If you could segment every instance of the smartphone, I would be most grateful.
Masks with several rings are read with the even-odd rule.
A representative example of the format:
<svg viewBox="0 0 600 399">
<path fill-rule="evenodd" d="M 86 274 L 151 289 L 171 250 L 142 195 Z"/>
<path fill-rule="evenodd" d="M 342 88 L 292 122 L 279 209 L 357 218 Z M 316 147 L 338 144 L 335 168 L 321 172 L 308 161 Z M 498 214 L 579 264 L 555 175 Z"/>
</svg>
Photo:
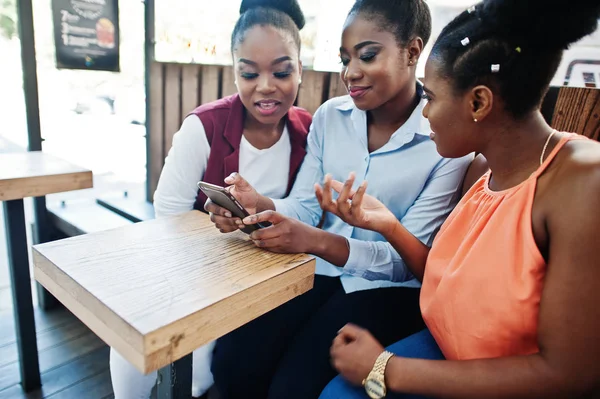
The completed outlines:
<svg viewBox="0 0 600 399">
<path fill-rule="evenodd" d="M 229 210 L 233 216 L 243 219 L 250 215 L 247 211 L 229 191 L 223 187 L 201 181 L 197 183 L 199 189 L 213 202 L 219 206 Z M 267 227 L 272 224 L 268 222 L 262 222 L 251 225 L 247 225 L 241 229 L 245 233 L 249 234 L 258 229 Z"/>
</svg>

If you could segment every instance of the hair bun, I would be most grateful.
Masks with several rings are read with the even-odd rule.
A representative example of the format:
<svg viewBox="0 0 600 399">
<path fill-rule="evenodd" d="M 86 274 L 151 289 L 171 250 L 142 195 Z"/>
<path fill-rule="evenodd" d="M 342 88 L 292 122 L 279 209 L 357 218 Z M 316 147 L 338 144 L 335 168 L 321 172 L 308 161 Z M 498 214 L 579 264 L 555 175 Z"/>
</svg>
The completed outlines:
<svg viewBox="0 0 600 399">
<path fill-rule="evenodd" d="M 479 15 L 484 23 L 503 36 L 519 45 L 534 46 L 542 48 L 549 48 L 562 49 L 595 31 L 598 25 L 598 19 L 600 15 L 600 2 L 595 0 L 485 0 L 477 6 Z"/>
<path fill-rule="evenodd" d="M 304 15 L 297 1 L 298 0 L 242 0 L 240 8 L 240 15 L 251 9 L 261 7 L 274 9 L 282 12 L 289 16 L 292 19 L 299 29 L 303 28 L 305 24 L 305 20 Z"/>
</svg>

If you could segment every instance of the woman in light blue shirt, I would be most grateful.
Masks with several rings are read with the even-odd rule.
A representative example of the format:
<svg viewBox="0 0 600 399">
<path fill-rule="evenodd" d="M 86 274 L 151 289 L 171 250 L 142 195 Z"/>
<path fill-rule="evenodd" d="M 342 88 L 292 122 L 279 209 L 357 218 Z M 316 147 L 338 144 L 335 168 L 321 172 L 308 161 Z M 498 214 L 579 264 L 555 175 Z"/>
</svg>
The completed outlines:
<svg viewBox="0 0 600 399">
<path fill-rule="evenodd" d="M 268 221 L 274 224 L 250 235 L 256 245 L 272 251 L 290 253 L 307 252 L 318 256 L 315 286 L 312 290 L 217 341 L 212 368 L 217 388 L 223 398 L 316 398 L 335 373 L 329 361 L 329 347 L 338 330 L 350 321 L 366 327 L 384 344 L 394 342 L 419 330 L 423 326 L 418 305 L 419 283 L 410 273 L 398 253 L 377 233 L 352 227 L 330 213 L 323 216 L 313 186 L 323 181 L 325 174 L 331 174 L 334 179 L 345 180 L 350 172 L 356 172 L 355 185 L 369 180 L 368 193 L 383 202 L 410 232 L 427 244 L 456 203 L 458 189 L 472 156 L 452 160 L 441 158 L 431 140 L 428 122 L 422 115 L 422 88 L 415 75 L 417 61 L 430 35 L 431 19 L 428 7 L 422 0 L 357 0 L 345 22 L 340 53 L 343 66 L 341 77 L 350 94 L 329 100 L 316 111 L 308 138 L 307 154 L 289 197 L 275 201 L 260 195 L 237 173 L 229 177 L 224 182 L 231 185 L 231 192 L 252 213 L 259 213 L 245 222 Z M 209 202 L 204 206 L 221 232 L 236 231 L 243 222 L 239 219 L 227 217 L 226 211 Z M 316 227 L 322 219 L 322 229 Z"/>
</svg>

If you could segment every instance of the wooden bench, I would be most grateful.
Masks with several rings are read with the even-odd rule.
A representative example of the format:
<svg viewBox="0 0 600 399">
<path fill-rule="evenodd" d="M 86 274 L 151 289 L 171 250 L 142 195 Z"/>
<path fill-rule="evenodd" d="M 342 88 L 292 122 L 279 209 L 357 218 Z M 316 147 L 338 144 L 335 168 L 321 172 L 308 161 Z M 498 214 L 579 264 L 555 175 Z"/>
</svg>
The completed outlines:
<svg viewBox="0 0 600 399">
<path fill-rule="evenodd" d="M 195 65 L 154 62 L 151 69 L 151 86 L 148 91 L 149 101 L 151 111 L 147 121 L 148 125 L 149 155 L 148 163 L 149 189 L 149 200 L 155 191 L 165 158 L 171 146 L 173 136 L 188 113 L 198 105 L 207 103 L 237 92 L 233 80 L 233 69 L 229 66 Z M 542 110 L 548 122 L 554 127 L 560 130 L 575 132 L 596 139 L 600 137 L 600 89 L 590 88 L 552 87 L 545 98 Z M 296 104 L 313 113 L 324 102 L 331 98 L 346 94 L 346 90 L 337 73 L 309 71 L 303 71 L 303 77 Z"/>
<path fill-rule="evenodd" d="M 76 236 L 89 233 L 112 229 L 133 223 L 132 221 L 90 200 L 72 201 L 55 204 L 47 205 L 50 222 L 61 232 L 66 236 Z"/>
<path fill-rule="evenodd" d="M 124 197 L 119 198 L 111 197 L 102 197 L 94 200 L 88 199 L 64 201 L 57 203 L 49 203 L 47 207 L 50 222 L 62 234 L 67 237 L 106 230 L 123 226 L 129 224 L 147 220 L 154 219 L 154 209 L 152 203 Z M 56 239 L 65 237 L 59 236 Z"/>
<path fill-rule="evenodd" d="M 560 131 L 565 131 L 572 132 L 584 135 L 592 139 L 600 141 L 600 89 L 594 88 L 551 87 L 544 100 L 542 107 L 542 112 L 550 125 Z"/>
</svg>

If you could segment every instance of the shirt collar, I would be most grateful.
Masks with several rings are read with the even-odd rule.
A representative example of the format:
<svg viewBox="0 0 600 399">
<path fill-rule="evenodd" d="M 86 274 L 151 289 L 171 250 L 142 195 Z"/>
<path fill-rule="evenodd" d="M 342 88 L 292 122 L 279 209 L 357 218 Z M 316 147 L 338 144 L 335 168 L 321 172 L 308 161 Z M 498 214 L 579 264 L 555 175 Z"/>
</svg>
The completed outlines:
<svg viewBox="0 0 600 399">
<path fill-rule="evenodd" d="M 423 86 L 421 82 L 417 80 L 416 83 L 416 90 L 417 94 L 421 100 L 409 118 L 399 130 L 404 131 L 411 131 L 416 134 L 423 135 L 428 137 L 430 133 L 429 125 L 426 120 L 422 115 L 422 111 L 426 104 L 426 100 L 422 99 L 423 95 Z M 356 108 L 356 107 L 350 96 L 345 96 L 344 100 L 334 108 L 342 112 L 353 111 L 363 112 Z"/>
<path fill-rule="evenodd" d="M 421 115 L 426 104 L 426 100 L 422 99 L 423 91 L 423 86 L 421 82 L 417 81 L 416 86 L 417 95 L 422 98 L 407 120 L 391 137 L 389 142 L 374 153 L 389 151 L 387 150 L 398 148 L 412 141 L 416 135 L 425 138 L 429 138 L 430 132 L 430 128 L 428 120 Z M 345 113 L 351 111 L 350 116 L 355 128 L 359 132 L 366 131 L 366 112 L 358 109 L 350 97 L 346 96 L 341 103 L 334 107 L 338 110 Z M 366 134 L 363 138 L 366 146 Z"/>
</svg>

